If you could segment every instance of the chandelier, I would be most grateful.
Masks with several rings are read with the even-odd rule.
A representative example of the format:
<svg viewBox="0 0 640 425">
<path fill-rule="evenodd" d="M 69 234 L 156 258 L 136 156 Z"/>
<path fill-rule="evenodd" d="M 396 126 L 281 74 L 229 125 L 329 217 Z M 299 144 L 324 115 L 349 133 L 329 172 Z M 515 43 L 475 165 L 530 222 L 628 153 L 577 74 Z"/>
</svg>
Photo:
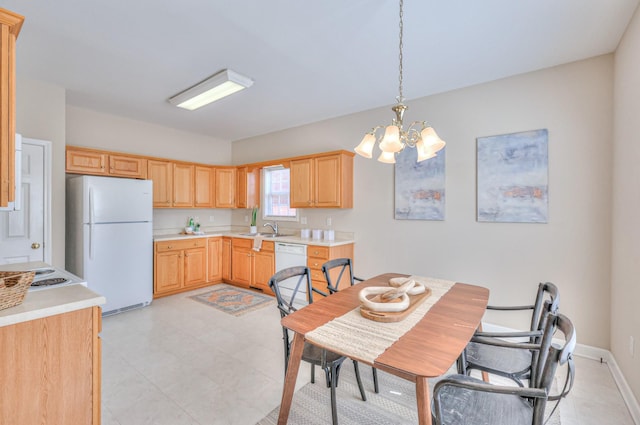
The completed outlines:
<svg viewBox="0 0 640 425">
<path fill-rule="evenodd" d="M 399 95 L 396 99 L 398 103 L 391 108 L 396 116 L 391 125 L 375 127 L 365 135 L 360 144 L 354 149 L 356 153 L 368 159 L 372 158 L 373 149 L 377 142 L 381 152 L 378 161 L 391 164 L 395 163 L 395 155 L 407 147 L 416 148 L 418 156 L 418 162 L 435 157 L 440 150 L 445 147 L 445 142 L 441 140 L 433 128 L 424 121 L 415 121 L 410 124 L 407 129 L 403 129 L 403 116 L 408 107 L 404 104 L 403 89 L 403 0 L 400 0 L 399 49 Z"/>
</svg>

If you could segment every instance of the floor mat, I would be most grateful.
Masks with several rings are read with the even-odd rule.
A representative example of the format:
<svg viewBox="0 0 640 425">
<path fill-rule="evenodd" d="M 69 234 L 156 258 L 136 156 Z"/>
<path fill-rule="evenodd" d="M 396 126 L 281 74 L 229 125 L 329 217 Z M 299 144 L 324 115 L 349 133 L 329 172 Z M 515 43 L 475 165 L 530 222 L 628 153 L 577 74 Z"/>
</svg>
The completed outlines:
<svg viewBox="0 0 640 425">
<path fill-rule="evenodd" d="M 239 316 L 271 304 L 275 302 L 275 298 L 258 292 L 223 284 L 215 285 L 215 289 L 189 297 L 194 300 L 235 316 Z"/>
</svg>

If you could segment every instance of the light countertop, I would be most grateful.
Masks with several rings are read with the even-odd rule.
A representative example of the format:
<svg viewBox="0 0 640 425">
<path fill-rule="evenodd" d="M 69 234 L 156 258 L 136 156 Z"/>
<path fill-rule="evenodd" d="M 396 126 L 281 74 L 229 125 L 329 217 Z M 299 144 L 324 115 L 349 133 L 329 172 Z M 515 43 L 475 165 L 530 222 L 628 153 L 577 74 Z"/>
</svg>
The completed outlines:
<svg viewBox="0 0 640 425">
<path fill-rule="evenodd" d="M 2 310 L 0 310 L 0 326 L 6 326 L 37 319 L 87 308 L 104 304 L 107 300 L 79 283 L 75 285 L 70 285 L 39 291 L 27 292 L 23 303 L 17 306 Z"/>
<path fill-rule="evenodd" d="M 308 245 L 327 246 L 327 247 L 338 246 L 354 243 L 353 239 L 340 238 L 336 237 L 336 239 L 332 241 L 322 239 L 302 238 L 297 235 L 286 235 L 273 238 L 274 237 L 263 237 L 263 241 L 285 242 L 303 244 Z M 225 231 L 218 232 L 206 232 L 202 235 L 170 234 L 154 236 L 154 241 L 176 240 L 185 239 L 202 238 L 228 236 L 228 237 L 254 239 L 256 236 L 245 234 L 241 232 Z"/>
</svg>

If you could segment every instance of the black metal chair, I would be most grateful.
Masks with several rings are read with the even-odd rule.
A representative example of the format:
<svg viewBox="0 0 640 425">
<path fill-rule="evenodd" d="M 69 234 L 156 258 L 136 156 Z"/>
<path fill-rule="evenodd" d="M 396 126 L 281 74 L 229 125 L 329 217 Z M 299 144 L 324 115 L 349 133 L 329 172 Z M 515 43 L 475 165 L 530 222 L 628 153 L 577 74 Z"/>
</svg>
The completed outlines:
<svg viewBox="0 0 640 425">
<path fill-rule="evenodd" d="M 538 359 L 538 351 L 520 350 L 520 342 L 525 341 L 534 344 L 539 342 L 543 332 L 547 315 L 557 313 L 560 299 L 558 289 L 553 283 L 539 283 L 535 301 L 533 305 L 500 307 L 496 306 L 487 306 L 487 310 L 508 311 L 524 311 L 531 310 L 530 329 L 525 331 L 507 332 L 487 332 L 477 331 L 457 361 L 458 373 L 469 375 L 474 370 L 509 378 L 520 386 L 524 386 L 523 380 L 535 380 L 536 366 Z"/>
<path fill-rule="evenodd" d="M 548 314 L 540 343 L 523 343 L 522 350 L 534 350 L 539 352 L 539 360 L 536 366 L 535 378 L 531 380 L 529 388 L 510 386 L 494 385 L 466 375 L 453 375 L 446 377 L 437 383 L 434 388 L 433 411 L 433 421 L 435 425 L 477 425 L 481 424 L 502 425 L 542 425 L 545 420 L 545 410 L 548 400 L 560 400 L 568 394 L 572 387 L 574 375 L 574 366 L 572 356 L 576 342 L 575 330 L 570 320 L 564 315 Z M 549 396 L 558 365 L 566 365 L 568 371 L 564 388 L 557 395 Z M 551 343 L 556 331 L 560 331 L 564 337 L 564 345 L 559 347 Z M 557 407 L 557 403 L 549 417 Z"/>
<path fill-rule="evenodd" d="M 329 260 L 322 265 L 321 269 L 327 282 L 327 288 L 329 295 L 338 292 L 341 282 L 349 283 L 349 286 L 353 286 L 356 280 L 357 281 L 361 282 L 365 280 L 354 276 L 352 265 L 352 260 L 349 258 L 339 258 L 337 259 Z M 377 370 L 372 367 L 372 371 L 375 393 L 379 393 L 379 388 Z"/>
<path fill-rule="evenodd" d="M 273 275 L 269 281 L 269 286 L 276 296 L 278 308 L 282 318 L 295 311 L 313 302 L 313 292 L 325 295 L 311 286 L 309 267 L 299 266 L 282 270 Z M 346 358 L 330 351 L 322 349 L 309 343 L 305 342 L 302 356 L 302 360 L 311 364 L 311 382 L 315 384 L 315 365 L 319 366 L 324 370 L 327 384 L 331 392 L 332 423 L 337 425 L 336 389 L 341 365 Z M 290 352 L 290 340 L 289 330 L 283 326 L 285 375 L 287 370 Z M 359 373 L 358 363 L 354 360 L 355 375 L 362 399 L 366 402 L 366 397 Z"/>
</svg>

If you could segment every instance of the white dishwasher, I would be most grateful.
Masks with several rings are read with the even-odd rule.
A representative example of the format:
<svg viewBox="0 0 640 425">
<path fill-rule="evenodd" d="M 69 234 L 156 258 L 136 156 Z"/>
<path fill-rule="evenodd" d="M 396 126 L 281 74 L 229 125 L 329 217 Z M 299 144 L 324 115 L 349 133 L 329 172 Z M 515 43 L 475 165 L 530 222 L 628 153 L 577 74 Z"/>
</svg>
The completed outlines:
<svg viewBox="0 0 640 425">
<path fill-rule="evenodd" d="M 283 242 L 275 242 L 275 267 L 277 272 L 290 267 L 303 266 L 307 266 L 307 245 Z M 290 299 L 299 278 L 295 277 L 282 281 L 279 286 L 280 292 L 286 299 Z M 299 289 L 296 295 L 296 301 L 294 304 L 302 306 L 307 304 L 306 285 L 303 284 Z"/>
</svg>

